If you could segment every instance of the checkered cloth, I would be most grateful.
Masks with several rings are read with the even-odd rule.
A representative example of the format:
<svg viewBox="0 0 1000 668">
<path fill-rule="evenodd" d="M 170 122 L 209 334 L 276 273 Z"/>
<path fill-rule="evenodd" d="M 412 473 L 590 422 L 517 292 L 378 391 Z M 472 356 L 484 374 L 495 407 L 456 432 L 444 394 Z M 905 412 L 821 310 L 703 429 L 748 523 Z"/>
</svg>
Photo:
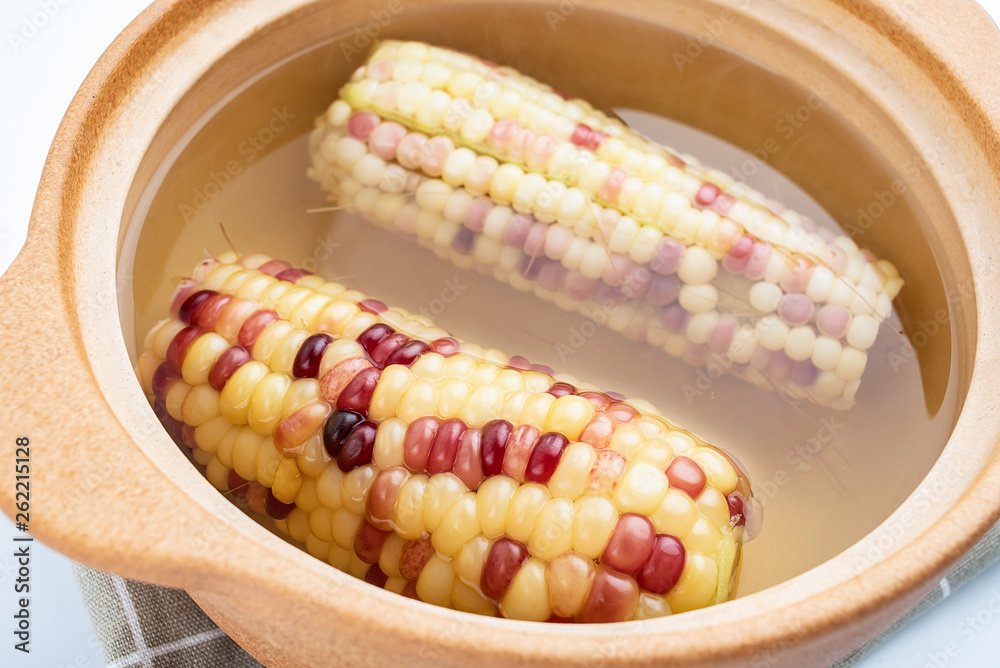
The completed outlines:
<svg viewBox="0 0 1000 668">
<path fill-rule="evenodd" d="M 156 587 L 76 565 L 75 574 L 92 621 L 102 645 L 108 668 L 257 668 L 261 665 L 218 628 L 183 591 Z M 838 661 L 832 668 L 850 668 L 900 629 L 997 561 L 1000 556 L 1000 523 L 992 528 L 984 538 L 931 593 L 926 596 L 905 616 L 882 635 Z"/>
</svg>

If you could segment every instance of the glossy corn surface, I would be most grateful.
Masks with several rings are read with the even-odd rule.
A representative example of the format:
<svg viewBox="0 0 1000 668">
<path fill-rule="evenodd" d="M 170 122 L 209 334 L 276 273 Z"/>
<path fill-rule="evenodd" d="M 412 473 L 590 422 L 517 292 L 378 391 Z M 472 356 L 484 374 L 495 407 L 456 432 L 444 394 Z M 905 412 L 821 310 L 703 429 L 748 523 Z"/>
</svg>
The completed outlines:
<svg viewBox="0 0 1000 668">
<path fill-rule="evenodd" d="M 254 512 L 271 517 L 277 529 L 320 559 L 373 584 L 424 601 L 469 612 L 535 621 L 613 622 L 667 615 L 722 602 L 734 593 L 744 535 L 760 525 L 760 511 L 744 474 L 727 455 L 634 402 L 513 356 L 455 339 L 425 319 L 262 255 L 226 255 L 203 262 L 175 293 L 169 317 L 147 335 L 137 371 L 165 428 L 203 467 L 209 482 Z"/>
<path fill-rule="evenodd" d="M 690 363 L 730 372 L 755 384 L 819 404 L 847 410 L 854 403 L 868 355 L 903 283 L 892 263 L 878 259 L 845 236 L 821 227 L 721 173 L 652 143 L 581 100 L 568 99 L 533 79 L 468 55 L 413 42 L 380 42 L 318 123 L 311 139 L 312 177 L 331 193 L 333 201 L 465 268 L 486 274 L 571 311 L 611 313 L 607 324 L 631 339 L 642 340 Z"/>
</svg>

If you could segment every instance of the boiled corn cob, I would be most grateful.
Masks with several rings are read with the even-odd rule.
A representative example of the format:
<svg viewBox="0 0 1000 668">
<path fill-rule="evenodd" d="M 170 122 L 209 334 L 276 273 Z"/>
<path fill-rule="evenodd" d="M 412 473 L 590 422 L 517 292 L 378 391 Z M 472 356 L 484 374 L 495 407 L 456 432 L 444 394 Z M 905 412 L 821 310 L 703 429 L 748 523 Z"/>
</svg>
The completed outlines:
<svg viewBox="0 0 1000 668">
<path fill-rule="evenodd" d="M 570 100 L 525 75 L 460 53 L 413 42 L 386 41 L 378 45 L 318 123 L 311 138 L 312 178 L 320 182 L 339 206 L 353 208 L 376 224 L 410 238 L 461 267 L 483 273 L 570 310 L 594 316 L 633 340 L 644 340 L 687 362 L 733 373 L 758 385 L 843 410 L 853 405 L 870 349 L 903 283 L 893 265 L 859 248 L 850 238 L 821 227 L 719 172 L 700 167 L 695 159 L 655 145 L 581 100 Z"/>
<path fill-rule="evenodd" d="M 174 293 L 171 318 L 156 325 L 146 338 L 137 371 L 156 413 L 176 442 L 188 447 L 214 487 L 240 498 L 315 556 L 372 584 L 427 602 L 471 612 L 540 621 L 612 622 L 666 615 L 726 601 L 734 592 L 743 537 L 760 525 L 760 504 L 753 499 L 745 474 L 727 455 L 660 417 L 640 402 L 603 392 L 519 358 L 457 340 L 431 322 L 265 256 L 228 254 L 204 262 Z"/>
</svg>

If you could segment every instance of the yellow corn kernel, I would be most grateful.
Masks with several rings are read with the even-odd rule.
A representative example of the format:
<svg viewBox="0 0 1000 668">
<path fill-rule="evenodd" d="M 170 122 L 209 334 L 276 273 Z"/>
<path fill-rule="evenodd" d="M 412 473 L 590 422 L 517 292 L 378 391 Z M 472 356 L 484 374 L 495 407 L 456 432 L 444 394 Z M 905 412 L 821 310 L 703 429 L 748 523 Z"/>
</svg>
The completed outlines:
<svg viewBox="0 0 1000 668">
<path fill-rule="evenodd" d="M 735 491 L 737 484 L 737 474 L 733 466 L 717 451 L 708 447 L 701 447 L 695 451 L 692 457 L 704 470 L 709 485 L 716 488 L 723 494 L 727 495 Z"/>
<path fill-rule="evenodd" d="M 205 476 L 215 488 L 224 493 L 229 492 L 229 469 L 220 462 L 216 456 L 208 455 L 211 457 L 206 466 Z"/>
<path fill-rule="evenodd" d="M 232 454 L 233 468 L 239 476 L 248 481 L 255 480 L 257 454 L 263 441 L 264 437 L 248 427 L 243 427 L 233 446 Z M 283 502 L 290 503 L 290 500 Z"/>
<path fill-rule="evenodd" d="M 633 512 L 648 516 L 658 507 L 668 490 L 669 484 L 666 476 L 663 471 L 645 462 L 633 462 L 626 470 L 619 482 L 612 497 L 621 512 Z"/>
<path fill-rule="evenodd" d="M 333 512 L 331 523 L 331 532 L 335 544 L 342 549 L 353 551 L 354 540 L 360 526 L 363 521 L 363 517 L 350 512 L 350 511 L 342 507 Z"/>
<path fill-rule="evenodd" d="M 428 476 L 421 474 L 409 477 L 400 490 L 394 514 L 394 523 L 396 527 L 396 532 L 402 537 L 409 540 L 415 540 L 423 537 L 425 531 L 423 518 L 424 514 L 423 507 L 424 492 L 428 482 Z"/>
<path fill-rule="evenodd" d="M 273 486 L 275 473 L 284 456 L 277 450 L 271 437 L 266 437 L 261 444 L 257 452 L 257 456 L 255 466 L 255 472 L 256 480 L 266 487 Z"/>
<path fill-rule="evenodd" d="M 196 427 L 207 421 L 220 415 L 219 402 L 219 392 L 207 384 L 194 386 L 186 395 L 181 406 L 182 419 L 185 424 Z"/>
<path fill-rule="evenodd" d="M 218 443 L 218 447 L 215 454 L 226 467 L 232 469 L 233 467 L 232 456 L 232 452 L 236 439 L 242 431 L 241 426 L 232 426 L 229 430 Z"/>
<path fill-rule="evenodd" d="M 301 452 L 296 456 L 296 460 L 299 470 L 306 476 L 313 478 L 320 476 L 326 469 L 331 462 L 331 458 L 324 447 L 322 435 L 317 432 L 303 444 Z"/>
<path fill-rule="evenodd" d="M 581 497 L 575 501 L 575 508 L 573 530 L 573 549 L 578 552 L 592 559 L 597 559 L 603 552 L 618 521 L 619 514 L 611 500 L 603 496 L 589 495 Z"/>
<path fill-rule="evenodd" d="M 183 420 L 183 404 L 185 399 L 191 388 L 188 384 L 179 381 L 173 383 L 170 387 L 164 400 L 167 411 L 170 416 L 177 420 Z"/>
<path fill-rule="evenodd" d="M 268 363 L 272 355 L 284 337 L 295 328 L 285 320 L 277 320 L 269 325 L 263 330 L 254 343 L 251 353 L 254 360 L 261 362 Z"/>
<path fill-rule="evenodd" d="M 316 494 L 317 498 L 322 505 L 332 510 L 336 510 L 343 507 L 341 496 L 341 489 L 344 473 L 335 465 L 330 465 L 326 469 L 316 480 Z"/>
<path fill-rule="evenodd" d="M 196 463 L 202 466 L 206 466 L 213 459 L 216 457 L 210 453 L 207 453 L 198 449 L 194 449 L 192 452 L 192 457 Z"/>
<path fill-rule="evenodd" d="M 718 569 L 715 560 L 705 555 L 694 553 L 688 553 L 680 579 L 671 591 L 666 594 L 667 601 L 671 610 L 676 613 L 702 608 L 712 603 L 717 591 L 718 581 Z"/>
<path fill-rule="evenodd" d="M 441 524 L 445 514 L 468 489 L 458 477 L 451 473 L 441 473 L 430 477 L 423 495 L 423 524 L 426 531 L 433 534 Z"/>
<path fill-rule="evenodd" d="M 646 440 L 640 448 L 633 461 L 649 463 L 661 471 L 665 471 L 675 456 L 673 450 L 668 443 L 660 438 L 654 437 Z"/>
<path fill-rule="evenodd" d="M 263 435 L 270 436 L 280 420 L 282 406 L 289 388 L 292 382 L 287 375 L 280 373 L 270 373 L 260 381 L 250 400 L 249 408 L 247 414 L 247 422 L 254 430 Z"/>
<path fill-rule="evenodd" d="M 181 370 L 184 381 L 193 386 L 207 384 L 210 371 L 220 357 L 231 345 L 221 336 L 213 332 L 209 332 L 199 337 L 190 347 L 181 365 Z"/>
<path fill-rule="evenodd" d="M 400 557 L 402 550 L 407 542 L 395 533 L 390 533 L 383 544 L 379 557 L 379 568 L 390 578 L 401 578 L 400 565 Z"/>
<path fill-rule="evenodd" d="M 404 451 L 403 447 L 407 425 L 404 421 L 398 418 L 389 418 L 378 425 L 373 454 L 373 463 L 381 470 L 396 467 L 404 466 Z"/>
<path fill-rule="evenodd" d="M 538 559 L 531 557 L 525 561 L 515 575 L 500 603 L 500 609 L 504 616 L 513 619 L 532 621 L 547 621 L 552 614 L 545 577 L 545 564 Z"/>
<path fill-rule="evenodd" d="M 295 505 L 305 511 L 311 513 L 322 506 L 321 505 L 316 494 L 316 479 L 305 478 L 295 498 Z M 314 532 L 317 536 L 324 535 L 319 533 Z M 329 543 L 329 538 L 324 540 Z M 329 532 L 329 527 L 325 530 Z"/>
<path fill-rule="evenodd" d="M 483 596 L 478 590 L 466 584 L 459 579 L 455 579 L 453 585 L 453 589 L 451 593 L 452 602 L 456 610 L 477 614 L 494 616 L 497 610 L 496 605 Z"/>
<path fill-rule="evenodd" d="M 308 331 L 300 329 L 292 329 L 282 337 L 272 352 L 269 361 L 269 365 L 272 371 L 293 377 L 293 365 L 301 344 L 311 335 Z"/>
<path fill-rule="evenodd" d="M 231 431 L 238 433 L 240 427 L 236 427 L 223 416 L 219 415 L 204 422 L 197 426 L 194 431 L 194 438 L 196 443 L 200 449 L 207 452 L 216 453 L 223 438 Z"/>
<path fill-rule="evenodd" d="M 305 542 L 309 534 L 308 521 L 308 513 L 298 508 L 294 508 L 291 512 L 286 520 L 286 524 L 289 535 L 295 540 L 301 543 Z"/>
<path fill-rule="evenodd" d="M 340 336 L 344 328 L 353 317 L 361 311 L 357 304 L 346 300 L 338 299 L 326 307 L 318 316 L 315 323 L 317 331 L 329 333 L 335 336 Z"/>
<path fill-rule="evenodd" d="M 686 493 L 676 489 L 669 489 L 657 508 L 650 515 L 650 519 L 653 523 L 657 533 L 663 533 L 681 537 L 689 531 L 698 517 L 698 510 L 694 503 Z"/>
<path fill-rule="evenodd" d="M 368 490 L 377 471 L 373 465 L 365 465 L 345 474 L 341 486 L 341 500 L 344 507 L 355 515 L 363 516 L 365 512 L 365 504 Z"/>
<path fill-rule="evenodd" d="M 620 452 L 631 460 L 638 452 L 646 440 L 645 436 L 639 428 L 631 424 L 622 424 L 617 427 L 608 445 L 608 448 Z"/>
<path fill-rule="evenodd" d="M 470 392 L 472 385 L 469 381 L 463 378 L 448 378 L 438 383 L 437 406 L 436 411 L 424 415 L 436 414 L 442 419 L 449 419 L 457 417 Z"/>
<path fill-rule="evenodd" d="M 431 536 L 432 544 L 441 555 L 447 557 L 453 557 L 469 541 L 480 534 L 480 528 L 477 516 L 476 492 L 468 491 L 458 498 L 444 514 L 440 523 Z"/>
<path fill-rule="evenodd" d="M 450 561 L 444 559 L 439 555 L 433 554 L 420 573 L 416 582 L 416 591 L 422 601 L 442 606 L 451 607 L 451 593 L 453 589 L 455 578 L 455 573 Z"/>
<path fill-rule="evenodd" d="M 578 440 L 583 430 L 596 411 L 594 404 L 582 397 L 575 395 L 566 395 L 555 399 L 550 408 L 542 428 L 543 432 L 556 432 L 562 434 L 571 441 Z"/>
<path fill-rule="evenodd" d="M 414 380 L 411 372 L 407 368 L 400 366 L 391 366 L 383 372 L 372 398 L 372 409 L 378 410 L 378 414 L 395 415 L 407 422 L 411 422 L 421 417 L 433 415 L 437 412 L 437 382 L 427 380 Z M 390 406 L 388 410 L 376 409 L 376 401 L 382 401 Z M 387 396 L 384 401 L 381 396 Z"/>
<path fill-rule="evenodd" d="M 596 452 L 590 444 L 577 441 L 569 444 L 563 453 L 562 457 L 547 485 L 552 495 L 556 497 L 566 497 L 570 499 L 576 499 L 583 495 L 586 483 L 596 459 Z"/>
<path fill-rule="evenodd" d="M 573 500 L 562 498 L 551 498 L 542 508 L 536 519 L 535 526 L 530 535 L 527 544 L 529 551 L 535 556 L 544 561 L 549 561 L 573 549 L 574 504 Z"/>
<path fill-rule="evenodd" d="M 308 516 L 308 522 L 310 533 L 322 542 L 329 543 L 333 541 L 333 537 L 331 527 L 333 512 L 325 507 L 320 506 L 310 512 Z"/>
<path fill-rule="evenodd" d="M 274 481 L 271 490 L 276 499 L 284 503 L 289 504 L 293 502 L 302 481 L 302 476 L 298 469 L 295 459 L 283 458 L 276 469 Z"/>
<path fill-rule="evenodd" d="M 473 386 L 471 391 L 459 410 L 458 417 L 464 421 L 469 428 L 482 428 L 486 423 L 495 418 L 503 404 L 504 395 L 503 391 L 492 385 L 480 384 Z"/>
<path fill-rule="evenodd" d="M 547 488 L 537 483 L 528 483 L 519 486 L 512 496 L 508 508 L 506 523 L 506 533 L 509 537 L 522 543 L 527 543 L 536 523 L 537 517 L 542 508 L 551 497 L 550 493 Z"/>
<path fill-rule="evenodd" d="M 519 424 L 528 424 L 536 426 L 540 429 L 544 426 L 546 418 L 552 405 L 556 398 L 552 395 L 544 392 L 533 394 L 528 398 L 520 415 L 518 421 Z"/>
<path fill-rule="evenodd" d="M 258 361 L 250 361 L 239 368 L 229 379 L 220 394 L 220 413 L 234 424 L 241 425 L 247 424 L 247 417 L 251 397 L 259 384 L 270 372 L 269 368 L 264 364 Z"/>
<path fill-rule="evenodd" d="M 479 487 L 477 491 L 477 513 L 482 532 L 486 537 L 498 537 L 506 533 L 506 524 L 509 503 L 514 493 L 519 487 L 517 482 L 506 476 L 498 475 L 486 479 Z"/>
<path fill-rule="evenodd" d="M 459 579 L 470 586 L 476 587 L 480 586 L 483 570 L 491 545 L 490 541 L 484 536 L 480 535 L 466 542 L 454 558 L 454 568 Z"/>
<path fill-rule="evenodd" d="M 344 548 L 337 544 L 330 544 L 327 562 L 333 567 L 343 572 L 347 572 L 349 569 L 353 550 L 348 548 Z"/>
<path fill-rule="evenodd" d="M 307 552 L 312 556 L 323 561 L 326 561 L 328 557 L 330 548 L 330 543 L 321 541 L 311 533 L 307 535 L 305 543 Z"/>
</svg>

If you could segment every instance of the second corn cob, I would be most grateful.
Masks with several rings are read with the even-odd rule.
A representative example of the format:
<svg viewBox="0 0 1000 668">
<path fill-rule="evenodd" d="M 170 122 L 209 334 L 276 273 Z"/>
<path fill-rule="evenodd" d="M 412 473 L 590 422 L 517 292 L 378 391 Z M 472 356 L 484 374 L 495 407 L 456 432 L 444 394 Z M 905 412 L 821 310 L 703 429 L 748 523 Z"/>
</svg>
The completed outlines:
<svg viewBox="0 0 1000 668">
<path fill-rule="evenodd" d="M 159 417 L 175 440 L 189 448 L 215 487 L 243 498 L 252 510 L 272 517 L 278 527 L 315 556 L 376 585 L 432 603 L 471 612 L 540 621 L 624 621 L 685 611 L 724 601 L 733 593 L 745 529 L 759 526 L 759 511 L 745 476 L 726 455 L 643 407 L 496 351 L 458 341 L 426 320 L 261 255 L 228 256 L 205 261 L 174 295 L 171 318 L 160 323 L 147 335 L 138 373 Z"/>
<path fill-rule="evenodd" d="M 895 267 L 861 249 L 848 237 L 831 233 L 792 211 L 779 211 L 761 195 L 694 161 L 653 144 L 579 100 L 568 100 L 528 77 L 470 56 L 418 43 L 388 41 L 379 45 L 319 122 L 311 140 L 312 176 L 334 194 L 337 204 L 354 208 L 379 225 L 415 240 L 462 267 L 488 274 L 572 311 L 606 314 L 609 326 L 696 365 L 711 363 L 757 384 L 839 409 L 852 406 L 872 346 L 902 284 Z"/>
</svg>

